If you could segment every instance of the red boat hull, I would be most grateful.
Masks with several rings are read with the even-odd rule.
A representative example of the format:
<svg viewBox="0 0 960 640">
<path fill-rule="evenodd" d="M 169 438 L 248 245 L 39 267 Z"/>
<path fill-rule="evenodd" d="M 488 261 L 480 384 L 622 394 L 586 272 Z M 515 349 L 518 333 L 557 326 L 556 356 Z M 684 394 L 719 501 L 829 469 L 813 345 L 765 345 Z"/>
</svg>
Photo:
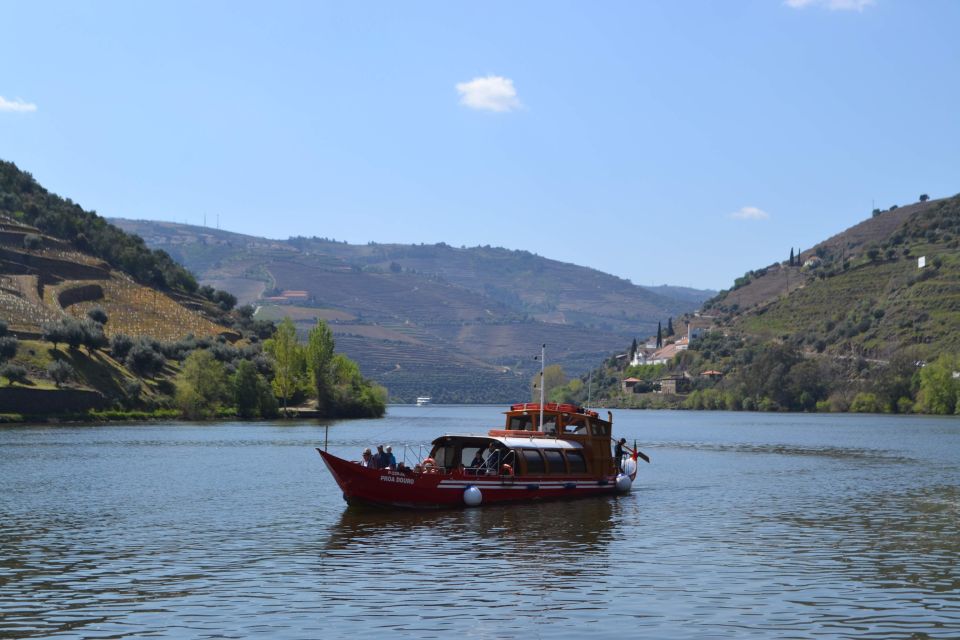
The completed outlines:
<svg viewBox="0 0 960 640">
<path fill-rule="evenodd" d="M 366 468 L 355 462 L 344 460 L 318 449 L 321 456 L 343 492 L 344 499 L 349 503 L 363 503 L 396 507 L 428 509 L 465 507 L 464 493 L 470 486 L 478 488 L 482 495 L 482 504 L 567 499 L 616 493 L 616 476 L 594 477 L 586 475 L 566 476 L 560 475 L 517 477 L 510 475 L 471 475 L 462 471 L 447 473 L 418 473 Z"/>
</svg>

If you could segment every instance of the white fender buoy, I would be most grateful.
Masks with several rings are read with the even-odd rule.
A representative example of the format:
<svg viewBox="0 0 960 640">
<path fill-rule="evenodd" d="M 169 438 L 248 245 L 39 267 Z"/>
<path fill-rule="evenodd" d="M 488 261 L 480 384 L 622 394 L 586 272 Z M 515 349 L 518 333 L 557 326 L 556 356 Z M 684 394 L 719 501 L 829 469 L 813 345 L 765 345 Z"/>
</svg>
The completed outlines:
<svg viewBox="0 0 960 640">
<path fill-rule="evenodd" d="M 464 491 L 463 496 L 464 503 L 468 506 L 472 507 L 479 506 L 482 501 L 482 494 L 479 488 L 473 485 L 469 485 Z"/>
<path fill-rule="evenodd" d="M 637 470 L 638 466 L 638 462 L 632 456 L 628 456 L 623 460 L 622 465 L 623 473 L 631 477 L 635 477 Z"/>
<path fill-rule="evenodd" d="M 615 484 L 616 488 L 618 492 L 625 493 L 629 492 L 632 486 L 632 481 L 628 475 L 621 473 L 616 477 Z"/>
</svg>

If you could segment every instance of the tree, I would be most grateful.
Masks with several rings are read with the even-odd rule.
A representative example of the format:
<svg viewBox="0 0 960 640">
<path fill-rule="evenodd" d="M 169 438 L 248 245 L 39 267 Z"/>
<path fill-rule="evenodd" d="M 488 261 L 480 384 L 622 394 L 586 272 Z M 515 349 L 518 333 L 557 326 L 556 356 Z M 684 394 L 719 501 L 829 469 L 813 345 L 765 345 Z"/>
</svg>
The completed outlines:
<svg viewBox="0 0 960 640">
<path fill-rule="evenodd" d="M 662 338 L 663 338 L 661 323 L 658 321 L 658 325 L 656 341 L 656 348 L 661 348 L 663 344 Z"/>
<path fill-rule="evenodd" d="M 631 345 L 629 353 L 629 360 L 632 362 L 637 352 L 638 348 L 638 344 L 636 338 L 634 338 Z"/>
<path fill-rule="evenodd" d="M 101 307 L 97 306 L 90 309 L 86 314 L 89 319 L 101 325 L 107 324 L 108 320 L 108 316 L 104 310 Z"/>
<path fill-rule="evenodd" d="M 226 291 L 218 290 L 212 296 L 212 301 L 218 304 L 219 307 L 224 311 L 230 311 L 236 304 L 237 300 L 235 296 Z"/>
<path fill-rule="evenodd" d="M 929 196 L 928 195 L 924 193 L 919 196 L 919 201 L 922 202 L 926 202 L 929 198 Z"/>
<path fill-rule="evenodd" d="M 139 375 L 152 376 L 161 370 L 166 363 L 165 357 L 155 349 L 153 345 L 148 341 L 142 339 L 130 349 L 125 359 L 125 362 L 128 368 Z"/>
<path fill-rule="evenodd" d="M 215 359 L 209 350 L 198 350 L 191 353 L 184 362 L 176 379 L 176 387 L 175 402 L 185 417 L 192 418 L 206 418 L 214 415 L 227 395 L 227 380 L 223 365 Z"/>
<path fill-rule="evenodd" d="M 794 266 L 794 254 L 792 246 L 790 250 L 789 264 L 790 266 Z"/>
<path fill-rule="evenodd" d="M 67 380 L 74 375 L 74 369 L 66 362 L 61 360 L 55 360 L 48 365 L 47 372 L 50 377 L 58 388 Z"/>
<path fill-rule="evenodd" d="M 53 344 L 54 349 L 56 349 L 59 343 L 65 341 L 65 332 L 62 322 L 49 322 L 42 325 L 42 339 Z"/>
<path fill-rule="evenodd" d="M 234 401 L 239 417 L 247 419 L 255 417 L 259 414 L 259 407 L 260 401 L 258 383 L 259 375 L 254 364 L 244 359 L 238 365 L 232 380 L 232 388 Z"/>
<path fill-rule="evenodd" d="M 286 413 L 289 400 L 301 385 L 305 371 L 305 360 L 302 349 L 298 343 L 294 324 L 289 317 L 285 317 L 283 321 L 279 324 L 273 337 L 264 344 L 267 352 L 274 359 L 274 369 L 273 388 L 277 396 L 282 400 L 284 413 Z"/>
<path fill-rule="evenodd" d="M 110 340 L 110 351 L 113 358 L 119 361 L 124 360 L 134 344 L 133 339 L 124 334 L 115 334 Z"/>
<path fill-rule="evenodd" d="M 306 348 L 306 354 L 307 368 L 310 374 L 317 400 L 317 409 L 321 416 L 326 417 L 332 413 L 334 399 L 333 394 L 334 381 L 331 366 L 333 362 L 335 345 L 332 332 L 323 319 L 318 319 L 317 324 L 309 333 Z"/>
<path fill-rule="evenodd" d="M 41 250 L 43 246 L 42 238 L 36 234 L 28 234 L 23 237 L 24 248 L 29 252 Z"/>
<path fill-rule="evenodd" d="M 7 364 L 0 368 L 0 377 L 7 378 L 9 385 L 13 385 L 16 381 L 22 384 L 28 382 L 27 374 L 27 370 L 22 366 L 14 364 Z"/>
<path fill-rule="evenodd" d="M 672 317 L 671 316 L 668 320 L 667 331 L 666 335 L 669 337 L 669 336 L 673 336 L 675 334 L 673 325 L 672 321 Z"/>
<path fill-rule="evenodd" d="M 567 377 L 561 365 L 555 364 L 546 366 L 543 373 L 544 398 L 549 400 L 552 391 L 566 385 L 567 381 Z M 534 402 L 539 402 L 540 396 L 539 382 L 540 376 L 539 371 L 531 381 L 531 396 Z"/>
<path fill-rule="evenodd" d="M 4 336 L 0 338 L 0 362 L 3 362 L 12 358 L 16 355 L 18 348 L 18 340 L 12 336 Z"/>
<path fill-rule="evenodd" d="M 934 361 L 929 363 L 920 370 L 920 386 L 918 401 L 923 411 L 935 414 L 954 414 L 957 409 L 960 392 L 960 378 L 954 377 L 954 372 L 960 371 L 960 356 L 944 353 Z"/>
<path fill-rule="evenodd" d="M 103 325 L 89 318 L 80 323 L 82 332 L 84 346 L 87 348 L 88 354 L 92 352 L 92 350 L 104 348 L 110 343 L 103 332 Z"/>
</svg>

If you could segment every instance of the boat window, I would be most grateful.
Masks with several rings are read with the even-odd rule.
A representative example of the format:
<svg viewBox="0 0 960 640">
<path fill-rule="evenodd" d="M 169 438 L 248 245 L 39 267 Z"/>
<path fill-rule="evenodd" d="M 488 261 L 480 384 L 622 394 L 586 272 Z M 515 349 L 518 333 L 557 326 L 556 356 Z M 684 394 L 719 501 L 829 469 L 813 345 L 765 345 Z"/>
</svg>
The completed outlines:
<svg viewBox="0 0 960 640">
<path fill-rule="evenodd" d="M 544 450 L 543 452 L 546 458 L 548 465 L 548 473 L 565 473 L 566 469 L 563 456 L 560 450 Z"/>
<path fill-rule="evenodd" d="M 603 423 L 599 421 L 596 421 L 591 424 L 591 430 L 593 435 L 602 436 L 610 436 L 610 425 L 607 423 Z"/>
<path fill-rule="evenodd" d="M 532 420 L 530 415 L 516 415 L 510 417 L 507 427 L 510 430 L 521 430 L 523 431 L 532 430 Z"/>
<path fill-rule="evenodd" d="M 534 449 L 521 449 L 522 456 L 525 461 L 527 474 L 541 474 L 545 472 L 545 465 L 539 451 Z"/>
<path fill-rule="evenodd" d="M 481 458 L 485 460 L 484 455 L 488 447 L 482 445 L 474 446 L 466 445 L 462 447 L 460 459 L 463 466 L 469 468 L 474 467 L 473 463 L 475 455 L 479 449 L 481 456 Z"/>
<path fill-rule="evenodd" d="M 457 466 L 455 447 L 451 446 L 437 446 L 434 450 L 432 456 L 437 466 L 449 468 Z"/>
<path fill-rule="evenodd" d="M 582 416 L 572 416 L 567 420 L 565 421 L 564 428 L 564 433 L 587 434 L 587 429 L 586 418 Z"/>
<path fill-rule="evenodd" d="M 587 471 L 586 464 L 583 452 L 579 450 L 566 450 L 565 453 L 570 472 L 571 473 L 586 473 Z"/>
<path fill-rule="evenodd" d="M 547 433 L 556 433 L 556 415 L 545 415 L 543 424 L 540 431 Z"/>
</svg>

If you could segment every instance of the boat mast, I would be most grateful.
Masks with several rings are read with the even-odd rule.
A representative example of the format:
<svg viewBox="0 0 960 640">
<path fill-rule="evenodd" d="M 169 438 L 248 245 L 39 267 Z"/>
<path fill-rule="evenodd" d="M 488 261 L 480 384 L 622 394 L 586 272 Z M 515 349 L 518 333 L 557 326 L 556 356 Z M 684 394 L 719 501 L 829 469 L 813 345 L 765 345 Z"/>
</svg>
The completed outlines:
<svg viewBox="0 0 960 640">
<path fill-rule="evenodd" d="M 543 430 L 544 412 L 545 389 L 544 388 L 545 347 L 545 343 L 542 344 L 540 360 L 541 360 L 540 385 L 540 416 L 539 427 L 541 431 Z"/>
<path fill-rule="evenodd" d="M 587 402 L 584 408 L 589 408 L 591 401 L 592 379 L 592 368 L 588 374 L 588 395 Z"/>
</svg>

